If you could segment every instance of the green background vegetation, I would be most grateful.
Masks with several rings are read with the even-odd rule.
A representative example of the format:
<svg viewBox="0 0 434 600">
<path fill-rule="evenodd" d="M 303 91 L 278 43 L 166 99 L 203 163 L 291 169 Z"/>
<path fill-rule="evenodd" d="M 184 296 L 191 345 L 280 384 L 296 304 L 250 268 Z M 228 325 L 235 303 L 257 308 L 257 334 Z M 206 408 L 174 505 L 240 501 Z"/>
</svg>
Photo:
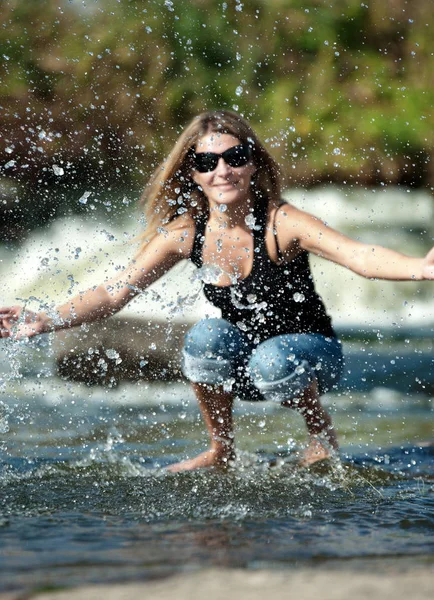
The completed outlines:
<svg viewBox="0 0 434 600">
<path fill-rule="evenodd" d="M 0 52 L 1 62 L 0 133 L 1 177 L 32 188 L 33 210 L 42 219 L 58 214 L 67 204 L 68 192 L 100 185 L 140 188 L 178 135 L 183 125 L 199 111 L 223 107 L 237 110 L 250 120 L 279 162 L 288 185 L 310 185 L 324 181 L 369 184 L 388 183 L 434 187 L 433 155 L 434 151 L 434 45 L 432 41 L 434 18 L 432 0 L 244 0 L 85 0 L 8 0 L 1 2 Z M 11 194 L 4 194 L 2 220 L 16 220 Z M 63 168 L 63 176 L 53 173 L 53 164 Z M 57 194 L 46 194 L 54 186 Z"/>
</svg>

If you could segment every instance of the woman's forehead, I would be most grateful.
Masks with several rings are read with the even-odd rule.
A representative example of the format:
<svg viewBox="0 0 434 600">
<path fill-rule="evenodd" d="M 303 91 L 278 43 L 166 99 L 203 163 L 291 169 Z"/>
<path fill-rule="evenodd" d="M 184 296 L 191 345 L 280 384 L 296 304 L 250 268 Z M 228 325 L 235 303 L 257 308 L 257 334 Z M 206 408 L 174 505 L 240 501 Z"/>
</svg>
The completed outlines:
<svg viewBox="0 0 434 600">
<path fill-rule="evenodd" d="M 198 139 L 196 146 L 196 151 L 201 152 L 213 152 L 220 153 L 232 147 L 241 143 L 239 139 L 231 134 L 215 132 L 210 132 Z"/>
</svg>

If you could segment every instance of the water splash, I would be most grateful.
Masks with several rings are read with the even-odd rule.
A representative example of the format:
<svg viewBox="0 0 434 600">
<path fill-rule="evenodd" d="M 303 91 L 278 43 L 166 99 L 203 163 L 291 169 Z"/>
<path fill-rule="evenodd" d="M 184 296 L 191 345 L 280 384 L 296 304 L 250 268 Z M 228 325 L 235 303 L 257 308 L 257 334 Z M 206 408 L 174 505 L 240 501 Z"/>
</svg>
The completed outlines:
<svg viewBox="0 0 434 600">
<path fill-rule="evenodd" d="M 0 401 L 0 434 L 3 434 L 9 432 L 9 415 L 13 412 L 13 408 L 12 408 L 6 404 L 4 402 Z"/>
<path fill-rule="evenodd" d="M 243 297 L 241 292 L 234 287 L 231 287 L 230 291 L 231 297 L 232 302 L 235 307 L 241 310 L 255 311 L 258 313 L 265 310 L 268 305 L 266 301 L 258 302 L 256 301 L 257 299 L 256 295 L 252 294 L 247 295 L 246 300 L 247 304 L 242 302 Z"/>
<path fill-rule="evenodd" d="M 217 285 L 220 279 L 224 274 L 228 275 L 220 266 L 212 264 L 206 264 L 196 270 L 193 277 L 193 281 L 199 281 L 205 284 L 212 284 Z"/>
</svg>

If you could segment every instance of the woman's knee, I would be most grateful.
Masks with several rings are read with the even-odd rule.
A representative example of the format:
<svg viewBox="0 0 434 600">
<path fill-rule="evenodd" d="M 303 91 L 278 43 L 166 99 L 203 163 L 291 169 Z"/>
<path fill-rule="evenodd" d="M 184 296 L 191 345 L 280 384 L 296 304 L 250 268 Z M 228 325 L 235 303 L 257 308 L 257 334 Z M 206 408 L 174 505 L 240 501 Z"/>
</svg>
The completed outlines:
<svg viewBox="0 0 434 600">
<path fill-rule="evenodd" d="M 303 359 L 298 354 L 294 345 L 282 339 L 276 337 L 268 340 L 259 345 L 253 353 L 249 363 L 249 369 L 251 376 L 254 381 L 260 381 L 271 382 L 281 380 L 294 373 L 299 366 L 303 367 Z"/>
<path fill-rule="evenodd" d="M 342 353 L 339 341 L 316 334 L 287 334 L 270 339 L 258 346 L 249 363 L 249 368 L 251 376 L 255 385 L 265 397 L 279 402 L 298 396 L 316 380 L 321 394 L 337 385 L 342 368 Z"/>
<path fill-rule="evenodd" d="M 184 351 L 190 355 L 197 358 L 231 358 L 243 352 L 243 342 L 239 330 L 234 326 L 225 320 L 220 318 L 212 318 L 202 320 L 195 324 L 187 333 L 185 339 Z"/>
<path fill-rule="evenodd" d="M 185 376 L 192 382 L 220 385 L 231 384 L 236 376 L 238 371 L 244 363 L 250 350 L 240 331 L 224 319 L 213 318 L 200 321 L 187 333 L 183 352 L 182 369 Z"/>
<path fill-rule="evenodd" d="M 301 395 L 314 379 L 313 371 L 307 360 L 299 356 L 287 341 L 277 338 L 273 338 L 259 345 L 249 361 L 249 372 L 255 386 L 267 400 L 281 403 L 291 398 Z"/>
</svg>

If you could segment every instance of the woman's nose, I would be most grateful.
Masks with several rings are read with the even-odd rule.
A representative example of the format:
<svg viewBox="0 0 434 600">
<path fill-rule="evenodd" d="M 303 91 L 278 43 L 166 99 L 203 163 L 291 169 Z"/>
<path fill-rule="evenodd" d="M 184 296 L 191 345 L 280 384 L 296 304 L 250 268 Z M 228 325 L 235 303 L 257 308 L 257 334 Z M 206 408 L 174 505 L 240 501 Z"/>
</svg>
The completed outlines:
<svg viewBox="0 0 434 600">
<path fill-rule="evenodd" d="M 222 176 L 223 176 L 230 173 L 232 171 L 231 170 L 230 166 L 226 163 L 222 157 L 220 157 L 216 168 L 216 173 Z"/>
</svg>

